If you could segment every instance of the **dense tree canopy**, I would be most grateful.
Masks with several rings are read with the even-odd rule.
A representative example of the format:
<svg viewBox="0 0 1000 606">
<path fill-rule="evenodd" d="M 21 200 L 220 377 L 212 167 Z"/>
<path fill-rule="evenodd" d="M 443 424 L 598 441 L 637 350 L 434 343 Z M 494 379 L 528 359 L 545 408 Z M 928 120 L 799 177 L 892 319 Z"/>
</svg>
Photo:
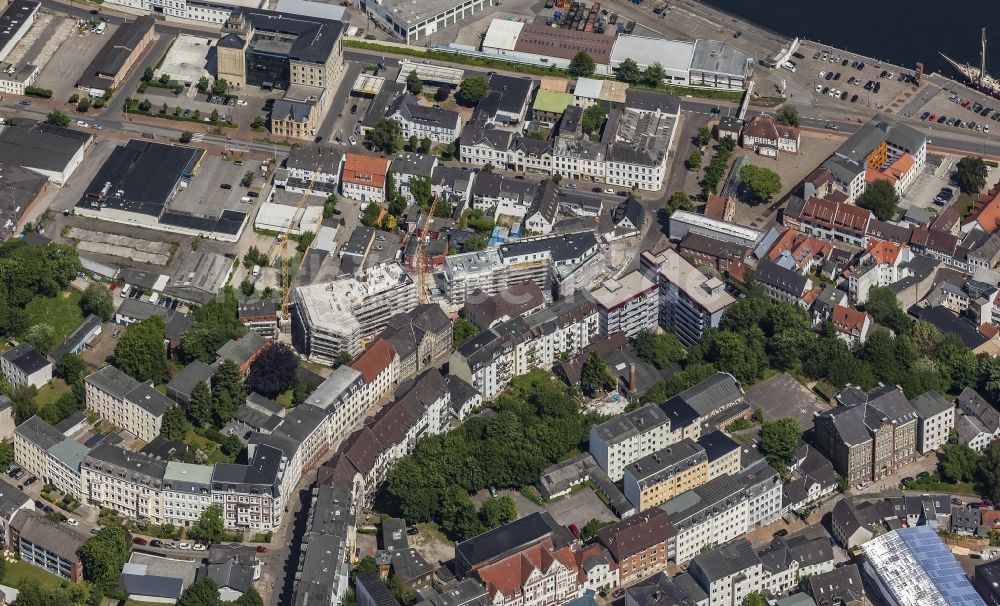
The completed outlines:
<svg viewBox="0 0 1000 606">
<path fill-rule="evenodd" d="M 36 297 L 56 297 L 82 269 L 76 250 L 66 245 L 52 244 L 42 247 L 26 245 L 22 240 L 13 239 L 0 244 L 0 336 L 18 335 L 27 328 L 25 306 Z"/>
<path fill-rule="evenodd" d="M 461 103 L 471 106 L 477 104 L 482 98 L 486 96 L 488 89 L 488 83 L 484 77 L 478 76 L 464 79 L 460 84 L 456 97 Z"/>
<path fill-rule="evenodd" d="M 639 82 L 642 77 L 642 71 L 635 60 L 631 58 L 627 58 L 619 65 L 618 72 L 618 77 L 623 81 L 631 84 Z"/>
<path fill-rule="evenodd" d="M 782 122 L 791 126 L 796 127 L 800 126 L 800 116 L 798 110 L 795 106 L 786 104 L 779 109 L 776 115 L 777 119 Z"/>
<path fill-rule="evenodd" d="M 286 343 L 276 343 L 266 349 L 257 357 L 251 365 L 247 385 L 250 390 L 270 398 L 275 398 L 293 386 L 298 368 L 298 360 L 291 348 Z"/>
<path fill-rule="evenodd" d="M 888 220 L 894 216 L 899 202 L 899 197 L 894 187 L 889 181 L 879 179 L 868 184 L 857 200 L 856 205 L 869 210 L 880 220 Z"/>
<path fill-rule="evenodd" d="M 682 191 L 677 191 L 672 194 L 665 204 L 665 209 L 668 216 L 672 215 L 675 211 L 680 210 L 691 212 L 695 210 L 695 206 L 689 195 Z"/>
<path fill-rule="evenodd" d="M 617 385 L 616 377 L 612 374 L 603 358 L 598 354 L 596 350 L 591 350 L 586 361 L 584 363 L 581 373 L 581 388 L 586 395 L 592 396 L 599 392 L 607 392 L 613 390 Z"/>
<path fill-rule="evenodd" d="M 774 421 L 765 421 L 762 426 L 760 434 L 761 440 L 760 446 L 768 461 L 773 467 L 784 475 L 790 462 L 792 461 L 795 449 L 802 436 L 802 429 L 794 418 L 782 418 Z"/>
<path fill-rule="evenodd" d="M 212 395 L 207 381 L 199 381 L 193 389 L 190 395 L 190 401 L 186 411 L 188 419 L 198 427 L 202 427 L 211 422 L 212 416 Z"/>
<path fill-rule="evenodd" d="M 889 287 L 872 287 L 869 291 L 867 299 L 862 307 L 864 311 L 868 312 L 878 324 L 888 327 L 898 334 L 907 332 L 913 323 L 912 318 L 905 313 L 900 307 L 894 292 Z"/>
<path fill-rule="evenodd" d="M 582 117 L 581 124 L 584 134 L 598 133 L 602 126 L 606 117 L 606 113 L 603 107 L 595 104 L 585 109 Z"/>
<path fill-rule="evenodd" d="M 399 150 L 402 133 L 402 128 L 399 122 L 395 120 L 386 118 L 379 121 L 375 126 L 368 134 L 368 139 L 373 149 L 388 154 L 394 153 Z"/>
<path fill-rule="evenodd" d="M 81 299 L 80 303 L 81 309 L 85 315 L 91 314 L 95 315 L 105 321 L 108 321 L 112 316 L 114 312 L 114 303 L 111 293 L 103 284 L 97 283 L 91 283 L 86 289 Z"/>
<path fill-rule="evenodd" d="M 594 73 L 596 68 L 596 64 L 593 58 L 585 51 L 580 51 L 574 56 L 569 65 L 568 70 L 571 75 L 578 78 L 583 77 L 591 77 Z"/>
<path fill-rule="evenodd" d="M 964 157 L 956 164 L 956 178 L 962 192 L 973 194 L 981 192 L 985 186 L 988 173 L 988 168 L 982 157 Z"/>
<path fill-rule="evenodd" d="M 94 583 L 105 593 L 112 593 L 117 591 L 121 569 L 128 559 L 131 550 L 131 546 L 122 528 L 110 525 L 99 530 L 97 534 L 87 539 L 78 551 L 83 567 L 84 578 Z"/>
<path fill-rule="evenodd" d="M 160 436 L 167 440 L 179 440 L 183 439 L 188 427 L 187 421 L 183 412 L 179 406 L 169 406 L 164 413 L 161 423 Z"/>
<path fill-rule="evenodd" d="M 215 359 L 217 350 L 231 339 L 239 339 L 247 330 L 239 320 L 237 311 L 238 301 L 234 290 L 228 286 L 223 290 L 222 295 L 200 307 L 194 312 L 195 320 L 181 335 L 180 355 L 185 362 L 199 360 L 205 363 L 212 363 Z"/>
<path fill-rule="evenodd" d="M 166 370 L 165 324 L 160 316 L 152 316 L 144 320 L 131 324 L 119 339 L 114 352 L 115 367 L 140 382 L 151 381 L 157 383 L 163 380 Z"/>
<path fill-rule="evenodd" d="M 650 331 L 642 331 L 637 335 L 634 346 L 637 356 L 659 369 L 664 369 L 681 360 L 686 356 L 686 352 L 677 337 L 672 333 L 657 333 Z"/>
<path fill-rule="evenodd" d="M 188 537 L 204 543 L 217 543 L 223 538 L 224 532 L 224 525 L 221 506 L 217 504 L 213 504 L 208 506 L 202 513 L 198 521 L 194 523 L 188 532 Z"/>
<path fill-rule="evenodd" d="M 246 393 L 241 372 L 238 366 L 231 359 L 225 359 L 219 366 L 212 378 L 212 386 L 213 420 L 217 426 L 221 427 L 230 421 L 238 408 L 245 402 Z"/>
<path fill-rule="evenodd" d="M 767 168 L 750 164 L 746 164 L 739 170 L 740 184 L 740 189 L 742 197 L 752 202 L 767 201 L 781 190 L 781 179 L 777 173 Z"/>
</svg>

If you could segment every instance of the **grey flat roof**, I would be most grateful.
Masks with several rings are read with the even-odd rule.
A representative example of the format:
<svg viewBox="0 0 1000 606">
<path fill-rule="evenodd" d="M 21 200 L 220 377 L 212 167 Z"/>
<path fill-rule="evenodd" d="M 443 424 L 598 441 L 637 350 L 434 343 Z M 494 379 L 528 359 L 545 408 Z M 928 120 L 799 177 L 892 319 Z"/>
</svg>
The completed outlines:
<svg viewBox="0 0 1000 606">
<path fill-rule="evenodd" d="M 257 31 L 270 34 L 279 33 L 296 37 L 287 53 L 288 58 L 299 61 L 315 63 L 325 63 L 339 42 L 343 29 L 342 22 L 315 17 L 240 7 L 233 11 L 233 15 L 243 15 Z"/>
<path fill-rule="evenodd" d="M 749 64 L 752 59 L 750 55 L 724 42 L 700 39 L 696 41 L 690 67 L 691 71 L 699 71 L 742 78 L 749 73 Z"/>
<path fill-rule="evenodd" d="M 30 497 L 3 478 L 0 478 L 0 517 L 9 520 L 14 511 L 31 501 Z"/>
<path fill-rule="evenodd" d="M 119 588 L 131 595 L 178 599 L 183 591 L 183 579 L 165 576 L 141 575 L 121 573 Z"/>
<path fill-rule="evenodd" d="M 65 436 L 55 428 L 39 417 L 36 414 L 15 428 L 15 432 L 42 450 L 47 450 L 63 440 Z"/>
<path fill-rule="evenodd" d="M 85 377 L 87 382 L 118 399 L 123 399 L 140 384 L 137 381 L 114 366 L 109 365 Z"/>
<path fill-rule="evenodd" d="M 47 449 L 48 454 L 60 462 L 71 470 L 79 470 L 80 464 L 89 451 L 85 446 L 71 439 L 67 438 Z"/>
<path fill-rule="evenodd" d="M 0 163 L 17 165 L 25 168 L 40 169 L 61 172 L 65 170 L 70 161 L 93 137 L 88 133 L 19 118 L 14 124 L 10 124 L 0 132 Z"/>
<path fill-rule="evenodd" d="M 27 375 L 30 375 L 47 366 L 50 364 L 47 358 L 41 354 L 28 343 L 21 343 L 13 348 L 3 353 L 2 357 L 15 366 Z"/>
</svg>

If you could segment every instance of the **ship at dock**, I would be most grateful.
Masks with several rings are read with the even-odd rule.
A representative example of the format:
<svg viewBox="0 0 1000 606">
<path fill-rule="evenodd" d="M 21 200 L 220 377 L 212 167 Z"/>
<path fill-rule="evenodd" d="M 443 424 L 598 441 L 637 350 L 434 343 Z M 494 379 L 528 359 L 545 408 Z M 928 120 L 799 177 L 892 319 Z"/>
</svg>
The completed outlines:
<svg viewBox="0 0 1000 606">
<path fill-rule="evenodd" d="M 966 64 L 960 63 L 941 53 L 941 56 L 959 72 L 971 86 L 986 94 L 994 97 L 1000 99 L 1000 81 L 986 73 L 986 27 L 981 29 L 981 61 L 979 67 Z"/>
</svg>

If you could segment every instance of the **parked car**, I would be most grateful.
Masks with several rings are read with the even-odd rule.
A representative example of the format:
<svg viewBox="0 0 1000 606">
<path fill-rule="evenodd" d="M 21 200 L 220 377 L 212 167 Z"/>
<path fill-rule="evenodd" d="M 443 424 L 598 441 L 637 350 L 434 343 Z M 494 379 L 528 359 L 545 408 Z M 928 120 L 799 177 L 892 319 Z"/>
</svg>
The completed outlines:
<svg viewBox="0 0 1000 606">
<path fill-rule="evenodd" d="M 786 529 L 781 529 L 771 535 L 774 536 L 772 537 L 779 538 L 784 537 L 788 535 L 788 530 Z"/>
<path fill-rule="evenodd" d="M 189 543 L 183 542 L 179 544 L 178 548 L 182 550 L 189 550 L 191 549 L 191 545 Z"/>
<path fill-rule="evenodd" d="M 917 479 L 921 479 L 926 478 L 930 476 L 930 472 L 926 471 L 919 472 L 916 476 Z"/>
<path fill-rule="evenodd" d="M 220 188 L 226 190 L 230 190 L 232 189 L 232 185 L 228 183 L 222 183 L 220 186 Z"/>
<path fill-rule="evenodd" d="M 79 526 L 79 522 L 73 518 L 66 518 L 66 523 L 71 526 Z"/>
<path fill-rule="evenodd" d="M 260 554 L 267 553 L 268 549 L 264 546 L 261 545 L 256 547 L 256 553 Z"/>
<path fill-rule="evenodd" d="M 158 539 L 154 539 L 150 541 L 149 545 L 152 547 L 158 548 L 162 548 L 164 543 L 160 540 Z"/>
<path fill-rule="evenodd" d="M 143 546 L 148 545 L 148 543 L 147 539 L 140 537 L 135 537 L 134 536 L 133 541 L 134 544 Z"/>
<path fill-rule="evenodd" d="M 572 536 L 579 538 L 580 534 L 580 530 L 576 524 L 570 524 L 568 527 L 569 531 L 574 535 Z"/>
<path fill-rule="evenodd" d="M 204 544 L 198 543 L 193 544 L 193 549 L 197 551 L 203 551 L 207 550 L 207 548 Z"/>
</svg>

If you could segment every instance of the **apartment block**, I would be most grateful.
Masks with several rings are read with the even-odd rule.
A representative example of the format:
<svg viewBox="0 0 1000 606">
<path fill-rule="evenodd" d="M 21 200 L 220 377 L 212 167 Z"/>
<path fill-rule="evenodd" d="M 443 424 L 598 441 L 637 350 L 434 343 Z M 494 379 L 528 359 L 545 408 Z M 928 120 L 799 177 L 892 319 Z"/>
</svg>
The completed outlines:
<svg viewBox="0 0 1000 606">
<path fill-rule="evenodd" d="M 596 288 L 590 291 L 589 295 L 597 304 L 600 315 L 600 333 L 605 336 L 622 331 L 628 338 L 633 338 L 643 331 L 655 329 L 658 323 L 660 302 L 658 285 L 638 269 L 618 279 L 607 279 Z"/>
<path fill-rule="evenodd" d="M 667 566 L 670 555 L 669 547 L 677 532 L 669 517 L 664 511 L 654 508 L 636 514 L 620 522 L 604 528 L 598 532 L 598 540 L 609 552 L 613 557 L 619 573 L 618 584 L 623 585 L 629 584 L 638 579 L 664 570 Z"/>
<path fill-rule="evenodd" d="M 154 389 L 151 385 L 140 383 L 114 367 L 109 365 L 86 377 L 85 384 L 87 409 L 96 413 L 116 427 L 129 431 L 144 441 L 149 442 L 159 435 L 164 412 L 170 406 L 176 406 L 175 402 Z"/>
<path fill-rule="evenodd" d="M 641 458 L 666 448 L 672 441 L 671 422 L 657 404 L 649 404 L 640 408 L 614 418 L 590 429 L 589 450 L 602 469 L 606 472 L 611 480 L 616 482 L 623 479 L 626 466 Z"/>
<path fill-rule="evenodd" d="M 689 439 L 685 439 L 637 460 L 626 467 L 624 473 L 624 494 L 635 507 L 637 511 L 642 511 L 658 505 L 709 480 L 709 462 L 705 450 L 695 442 Z"/>
<path fill-rule="evenodd" d="M 938 449 L 947 443 L 951 432 L 955 425 L 955 406 L 936 391 L 931 390 L 909 401 L 918 416 L 918 428 L 917 451 L 921 454 L 927 454 Z"/>
</svg>

